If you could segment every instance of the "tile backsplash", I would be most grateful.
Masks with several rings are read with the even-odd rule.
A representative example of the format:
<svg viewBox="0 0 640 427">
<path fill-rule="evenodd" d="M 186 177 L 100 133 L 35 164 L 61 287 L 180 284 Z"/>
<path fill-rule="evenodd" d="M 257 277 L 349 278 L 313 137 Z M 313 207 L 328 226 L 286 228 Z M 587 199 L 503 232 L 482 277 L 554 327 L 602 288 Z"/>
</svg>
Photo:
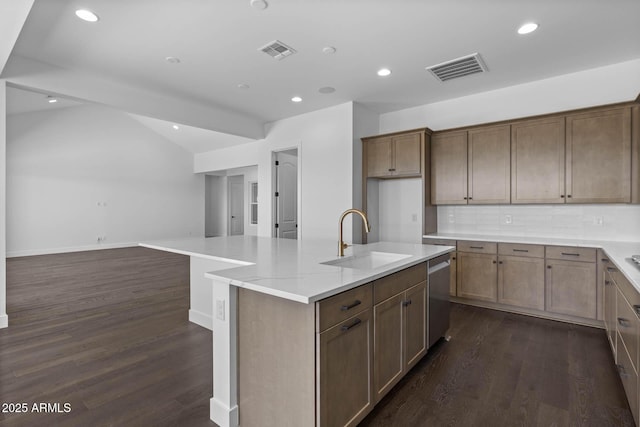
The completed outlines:
<svg viewBox="0 0 640 427">
<path fill-rule="evenodd" d="M 605 204 L 601 205 L 484 205 L 438 206 L 438 232 L 447 233 L 457 233 L 532 236 L 627 241 L 640 241 L 640 205 Z"/>
</svg>

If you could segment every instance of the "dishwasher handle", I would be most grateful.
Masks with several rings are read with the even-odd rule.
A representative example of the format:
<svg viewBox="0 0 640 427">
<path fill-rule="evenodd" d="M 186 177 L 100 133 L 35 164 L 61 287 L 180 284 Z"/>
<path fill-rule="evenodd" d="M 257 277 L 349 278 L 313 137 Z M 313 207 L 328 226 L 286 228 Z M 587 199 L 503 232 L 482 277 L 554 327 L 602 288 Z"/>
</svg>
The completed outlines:
<svg viewBox="0 0 640 427">
<path fill-rule="evenodd" d="M 428 270 L 428 274 L 430 275 L 437 272 L 437 271 L 441 270 L 450 266 L 450 260 L 446 260 L 446 261 L 441 262 L 433 266 L 429 266 Z"/>
</svg>

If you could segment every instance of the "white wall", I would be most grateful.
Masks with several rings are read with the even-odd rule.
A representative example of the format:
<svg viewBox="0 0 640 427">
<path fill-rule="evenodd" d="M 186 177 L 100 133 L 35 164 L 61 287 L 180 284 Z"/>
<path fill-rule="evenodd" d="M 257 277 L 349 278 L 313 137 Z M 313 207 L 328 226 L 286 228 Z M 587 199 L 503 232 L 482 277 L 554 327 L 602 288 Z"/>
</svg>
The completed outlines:
<svg viewBox="0 0 640 427">
<path fill-rule="evenodd" d="M 272 203 L 271 152 L 297 147 L 300 168 L 299 233 L 300 238 L 327 238 L 338 239 L 337 221 L 342 211 L 351 207 L 352 203 L 353 112 L 352 103 L 345 103 L 340 105 L 274 122 L 266 126 L 266 138 L 257 142 L 195 155 L 194 166 L 195 173 L 202 173 L 252 165 L 258 165 L 259 199 L 259 213 L 257 234 L 261 236 L 271 236 L 272 228 Z M 351 235 L 351 223 L 350 219 L 345 222 L 345 235 Z"/>
<path fill-rule="evenodd" d="M 10 256 L 92 249 L 135 244 L 144 240 L 204 235 L 204 177 L 193 174 L 192 154 L 161 137 L 122 112 L 94 105 L 8 116 L 7 159 L 7 251 Z M 98 242 L 98 236 L 107 236 L 103 243 Z"/>
<path fill-rule="evenodd" d="M 379 213 L 380 241 L 397 241 L 413 243 L 420 243 L 422 234 L 422 197 L 420 197 L 422 190 L 422 180 L 418 178 L 405 179 L 379 180 Z"/>
<path fill-rule="evenodd" d="M 434 130 L 444 129 L 606 104 L 634 100 L 640 92 L 640 59 L 501 89 L 380 115 L 380 133 L 384 133 L 427 126 Z M 631 240 L 640 240 L 640 210 L 639 206 L 613 205 L 595 205 L 591 206 L 561 205 L 547 206 L 526 205 L 522 206 L 486 206 L 438 207 L 438 231 L 487 234 L 531 234 L 561 237 Z M 397 211 L 408 212 L 413 208 L 407 199 L 397 206 Z M 502 223 L 507 212 L 513 216 L 513 224 L 508 226 Z M 593 226 L 594 216 L 604 217 L 604 226 Z M 454 214 L 454 222 L 450 223 L 450 214 Z"/>
<path fill-rule="evenodd" d="M 8 318 L 6 314 L 6 82 L 0 79 L 0 328 L 8 327 Z"/>
</svg>

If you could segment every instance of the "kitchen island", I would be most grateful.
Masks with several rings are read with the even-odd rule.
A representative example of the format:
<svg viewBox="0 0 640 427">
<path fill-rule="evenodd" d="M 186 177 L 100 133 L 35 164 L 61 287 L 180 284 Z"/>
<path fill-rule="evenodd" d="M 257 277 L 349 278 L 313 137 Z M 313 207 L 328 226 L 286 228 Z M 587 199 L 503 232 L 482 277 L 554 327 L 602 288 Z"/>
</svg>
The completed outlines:
<svg viewBox="0 0 640 427">
<path fill-rule="evenodd" d="M 366 289 L 379 280 L 381 289 L 399 289 L 398 295 L 405 295 L 409 290 L 397 285 L 398 280 L 384 282 L 385 278 L 395 274 L 402 278 L 420 274 L 426 284 L 426 261 L 452 252 L 454 247 L 386 242 L 352 246 L 347 250 L 345 260 L 337 260 L 337 243 L 332 240 L 314 240 L 300 241 L 249 236 L 213 237 L 141 243 L 145 247 L 188 255 L 192 261 L 192 280 L 194 275 L 194 259 L 207 262 L 222 263 L 221 268 L 204 274 L 210 280 L 213 340 L 214 377 L 210 413 L 211 419 L 222 427 L 239 425 L 239 407 L 268 407 L 273 423 L 285 419 L 296 425 L 312 425 L 316 424 L 316 379 L 316 340 L 320 336 L 317 322 L 323 321 L 316 314 L 320 303 L 346 291 L 364 292 L 372 305 L 371 292 Z M 273 380 L 274 384 L 243 383 L 243 392 L 262 387 L 257 393 L 247 395 L 246 402 L 238 399 L 238 382 L 243 380 L 244 363 L 239 361 L 239 349 L 242 356 L 248 356 L 248 366 L 258 367 L 262 360 L 272 360 L 276 364 L 287 365 L 286 355 L 295 352 L 292 359 L 301 362 L 278 367 L 285 370 L 291 368 L 289 378 L 283 378 L 275 372 L 262 372 Z M 278 387 L 286 387 L 288 381 L 291 390 L 302 390 L 296 394 L 305 404 L 295 405 L 295 415 L 283 414 L 284 402 L 291 411 L 291 401 L 278 394 Z M 371 344 L 371 323 L 367 319 L 355 318 L 355 325 L 339 326 L 345 331 L 363 322 Z M 265 339 L 283 338 L 264 353 Z M 255 396 L 263 396 L 270 391 L 270 401 L 256 402 Z M 253 354 L 245 337 L 257 340 Z M 366 308 L 367 301 L 361 298 L 353 302 Z M 365 313 L 358 308 L 353 311 L 370 316 L 370 309 Z M 243 418 L 243 425 L 251 425 L 250 418 Z M 411 303 L 411 299 L 402 301 L 405 308 Z M 270 424 L 269 420 L 263 419 L 264 425 Z M 349 320 L 353 317 L 346 317 L 338 320 Z M 373 384 L 367 384 L 371 393 Z M 400 380 L 397 374 L 392 381 Z"/>
</svg>

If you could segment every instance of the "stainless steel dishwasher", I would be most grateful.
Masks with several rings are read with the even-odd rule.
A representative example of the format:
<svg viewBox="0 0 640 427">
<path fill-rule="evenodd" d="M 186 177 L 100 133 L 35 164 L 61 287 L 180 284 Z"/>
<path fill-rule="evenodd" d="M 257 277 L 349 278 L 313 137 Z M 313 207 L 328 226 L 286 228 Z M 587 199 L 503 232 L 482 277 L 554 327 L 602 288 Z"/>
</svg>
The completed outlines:
<svg viewBox="0 0 640 427">
<path fill-rule="evenodd" d="M 428 261 L 428 346 L 430 347 L 442 337 L 448 340 L 446 333 L 449 328 L 450 307 L 449 292 L 450 268 L 450 254 L 445 254 L 432 259 Z"/>
</svg>

